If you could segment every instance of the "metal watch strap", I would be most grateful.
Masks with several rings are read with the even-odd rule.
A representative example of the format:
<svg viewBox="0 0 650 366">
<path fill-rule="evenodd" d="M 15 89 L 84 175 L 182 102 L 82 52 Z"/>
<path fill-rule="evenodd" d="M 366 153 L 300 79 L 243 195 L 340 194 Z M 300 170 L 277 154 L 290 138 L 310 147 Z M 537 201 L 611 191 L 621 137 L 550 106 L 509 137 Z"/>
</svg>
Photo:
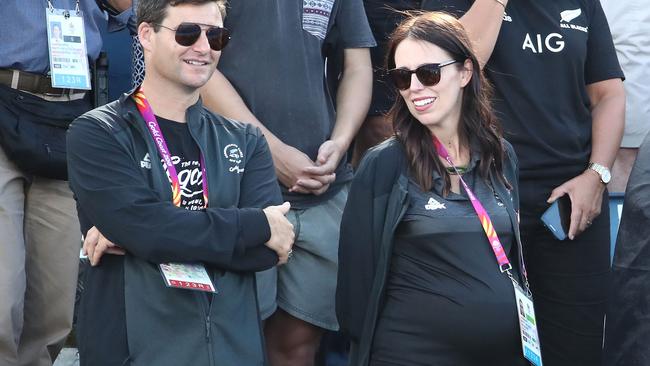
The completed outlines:
<svg viewBox="0 0 650 366">
<path fill-rule="evenodd" d="M 609 182 L 611 178 L 611 174 L 608 168 L 600 164 L 594 162 L 590 162 L 588 166 L 588 169 L 590 169 L 596 172 L 599 176 L 602 183 L 605 184 L 609 183 Z"/>
</svg>

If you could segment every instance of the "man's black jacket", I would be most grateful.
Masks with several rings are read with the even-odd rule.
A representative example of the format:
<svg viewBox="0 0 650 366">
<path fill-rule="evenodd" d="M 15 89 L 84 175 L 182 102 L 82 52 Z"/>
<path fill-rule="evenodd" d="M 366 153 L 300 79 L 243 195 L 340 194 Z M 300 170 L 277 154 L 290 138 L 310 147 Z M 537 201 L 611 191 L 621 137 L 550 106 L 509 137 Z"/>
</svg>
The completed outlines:
<svg viewBox="0 0 650 366">
<path fill-rule="evenodd" d="M 109 264 L 121 259 L 105 257 L 105 263 L 89 270 L 86 292 L 98 309 L 92 309 L 94 328 L 110 329 L 114 324 L 98 316 L 122 311 L 126 336 L 117 336 L 127 340 L 130 365 L 177 365 L 190 364 L 213 365 L 218 361 L 220 365 L 264 364 L 261 332 L 259 327 L 254 272 L 269 268 L 277 263 L 277 255 L 263 244 L 270 238 L 270 230 L 262 208 L 282 201 L 267 143 L 257 128 L 225 119 L 206 110 L 199 102 L 187 110 L 186 119 L 191 134 L 204 157 L 209 187 L 209 207 L 203 211 L 190 211 L 174 206 L 171 201 L 171 185 L 163 168 L 154 141 L 130 96 L 126 95 L 119 100 L 85 114 L 73 122 L 68 132 L 68 167 L 71 187 L 78 201 L 78 209 L 83 232 L 94 224 L 108 239 L 127 250 L 123 265 L 123 280 L 102 283 L 102 278 L 111 278 Z M 166 262 L 201 262 L 205 264 L 219 292 L 211 301 L 201 292 L 166 288 L 156 264 Z M 102 354 L 102 349 L 89 349 L 87 355 Z M 107 344 L 117 335 L 104 332 Z M 108 356 L 105 351 L 94 363 Z M 110 294 L 117 296 L 122 302 L 111 298 Z M 89 337 L 98 334 L 89 329 Z"/>
</svg>

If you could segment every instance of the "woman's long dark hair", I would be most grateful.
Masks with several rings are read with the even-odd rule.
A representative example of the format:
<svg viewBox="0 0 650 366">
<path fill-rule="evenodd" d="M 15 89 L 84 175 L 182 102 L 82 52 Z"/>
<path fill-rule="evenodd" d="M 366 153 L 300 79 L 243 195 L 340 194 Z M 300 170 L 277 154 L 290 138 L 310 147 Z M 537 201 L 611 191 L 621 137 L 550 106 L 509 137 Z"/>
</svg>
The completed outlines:
<svg viewBox="0 0 650 366">
<path fill-rule="evenodd" d="M 461 61 L 458 67 L 462 67 L 462 61 L 469 59 L 474 67 L 470 82 L 465 86 L 462 95 L 462 105 L 459 132 L 467 141 L 474 140 L 480 145 L 481 157 L 478 169 L 481 177 L 488 179 L 491 168 L 495 170 L 499 179 L 505 182 L 503 176 L 503 168 L 504 150 L 500 139 L 501 131 L 493 112 L 490 101 L 493 89 L 481 71 L 478 61 L 472 50 L 470 41 L 461 23 L 451 15 L 440 12 L 429 12 L 427 13 L 414 13 L 397 27 L 390 37 L 386 62 L 388 70 L 395 68 L 395 51 L 399 44 L 406 39 L 425 41 L 440 47 L 451 55 L 453 59 Z M 451 186 L 450 176 L 437 156 L 430 131 L 411 114 L 403 97 L 398 97 L 389 112 L 389 117 L 393 122 L 393 128 L 397 138 L 405 147 L 410 171 L 415 180 L 424 191 L 430 191 L 433 185 L 432 172 L 437 171 L 444 180 L 443 194 L 448 194 Z"/>
</svg>

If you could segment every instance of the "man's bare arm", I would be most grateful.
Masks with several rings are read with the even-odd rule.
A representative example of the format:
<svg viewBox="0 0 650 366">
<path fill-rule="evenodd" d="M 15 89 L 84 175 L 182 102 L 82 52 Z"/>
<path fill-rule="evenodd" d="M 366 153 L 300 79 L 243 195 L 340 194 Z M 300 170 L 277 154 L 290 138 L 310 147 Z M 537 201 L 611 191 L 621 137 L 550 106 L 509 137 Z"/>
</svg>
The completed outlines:
<svg viewBox="0 0 650 366">
<path fill-rule="evenodd" d="M 264 135 L 272 151 L 279 144 L 283 143 L 264 126 L 250 110 L 238 93 L 234 87 L 220 71 L 216 70 L 210 80 L 201 89 L 201 94 L 205 106 L 214 112 L 224 116 L 241 122 L 248 123 L 260 128 Z"/>
<path fill-rule="evenodd" d="M 341 159 L 346 152 L 357 133 L 365 118 L 370 104 L 372 93 L 372 69 L 369 48 L 351 48 L 344 50 L 344 61 L 342 77 L 338 88 L 336 122 L 331 137 L 321 145 L 316 162 L 316 166 L 305 169 L 312 176 L 320 176 L 334 173 Z M 318 194 L 322 193 L 327 189 L 312 187 L 309 181 L 299 180 L 296 189 L 307 189 L 313 193 Z"/>
<path fill-rule="evenodd" d="M 205 106 L 216 113 L 238 121 L 251 124 L 260 128 L 266 139 L 269 144 L 278 178 L 283 185 L 288 188 L 293 187 L 299 178 L 307 179 L 304 169 L 314 165 L 314 162 L 305 154 L 295 148 L 284 143 L 266 128 L 263 124 L 250 110 L 238 93 L 234 87 L 220 71 L 216 70 L 211 78 L 205 86 L 201 88 L 201 94 Z"/>
<path fill-rule="evenodd" d="M 504 10 L 509 0 L 476 0 L 471 7 L 460 19 L 467 32 L 482 69 L 489 60 L 494 49 L 503 20 Z"/>
<path fill-rule="evenodd" d="M 622 79 L 610 79 L 586 85 L 591 102 L 592 122 L 592 146 L 590 162 L 595 162 L 607 167 L 611 167 L 619 148 L 623 133 L 625 116 L 625 95 Z M 571 221 L 568 238 L 572 239 L 584 231 L 601 212 L 602 197 L 605 187 L 599 175 L 591 169 L 587 169 L 580 175 L 564 183 L 553 190 L 549 200 L 551 202 L 567 193 L 571 199 L 572 206 Z"/>
</svg>

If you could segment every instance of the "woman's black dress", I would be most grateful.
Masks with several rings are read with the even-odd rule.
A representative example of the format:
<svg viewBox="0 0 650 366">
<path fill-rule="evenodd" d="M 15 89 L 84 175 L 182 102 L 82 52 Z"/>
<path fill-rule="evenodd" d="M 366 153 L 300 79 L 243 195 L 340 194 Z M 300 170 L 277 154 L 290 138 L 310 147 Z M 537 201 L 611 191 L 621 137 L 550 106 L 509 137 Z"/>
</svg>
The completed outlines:
<svg viewBox="0 0 650 366">
<path fill-rule="evenodd" d="M 401 365 L 451 365 L 455 366 L 472 365 L 508 366 L 528 365 L 522 354 L 513 286 L 509 278 L 499 270 L 496 260 L 475 212 L 464 190 L 459 194 L 452 193 L 444 199 L 439 193 L 441 184 L 439 177 L 432 192 L 422 192 L 414 182 L 409 183 L 410 206 L 395 235 L 391 267 L 388 275 L 383 307 L 375 333 L 370 364 L 374 366 Z M 518 252 L 513 246 L 513 231 L 507 211 L 490 186 L 481 179 L 475 179 L 476 168 L 464 175 L 464 177 L 489 214 L 511 262 L 516 267 Z"/>
</svg>

